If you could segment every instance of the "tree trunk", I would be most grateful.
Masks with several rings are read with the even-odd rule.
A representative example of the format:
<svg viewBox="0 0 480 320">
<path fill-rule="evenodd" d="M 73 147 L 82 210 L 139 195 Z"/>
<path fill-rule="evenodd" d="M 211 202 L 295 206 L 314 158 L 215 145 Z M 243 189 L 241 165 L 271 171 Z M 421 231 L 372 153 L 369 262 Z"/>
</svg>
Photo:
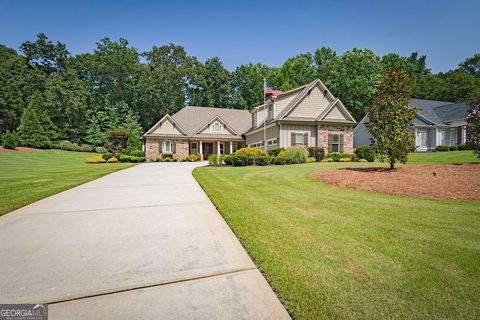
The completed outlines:
<svg viewBox="0 0 480 320">
<path fill-rule="evenodd" d="M 393 170 L 394 169 L 395 161 L 391 160 L 390 163 L 390 170 Z"/>
</svg>

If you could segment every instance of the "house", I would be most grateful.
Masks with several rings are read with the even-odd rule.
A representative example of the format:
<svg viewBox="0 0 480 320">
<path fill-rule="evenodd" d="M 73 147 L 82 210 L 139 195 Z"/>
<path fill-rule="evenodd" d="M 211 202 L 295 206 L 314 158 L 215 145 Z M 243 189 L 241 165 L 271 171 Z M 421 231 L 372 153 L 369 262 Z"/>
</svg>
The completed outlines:
<svg viewBox="0 0 480 320">
<path fill-rule="evenodd" d="M 179 158 L 192 154 L 199 154 L 203 159 L 207 159 L 210 154 L 229 154 L 245 146 L 267 150 L 276 147 L 281 147 L 285 148 L 296 145 L 323 147 L 327 152 L 342 152 L 351 153 L 353 149 L 353 128 L 356 122 L 347 109 L 339 99 L 334 97 L 320 80 L 316 79 L 310 83 L 288 91 L 281 95 L 270 97 L 265 104 L 255 107 L 251 111 L 233 109 L 189 106 L 185 107 L 172 116 L 166 115 L 155 124 L 144 136 L 146 155 L 148 159 L 164 156 Z"/>
<path fill-rule="evenodd" d="M 415 99 L 411 99 L 408 105 L 409 108 L 417 108 L 419 111 L 411 123 L 411 128 L 415 138 L 414 146 L 417 151 L 429 151 L 434 150 L 439 145 L 447 145 L 451 146 L 466 143 L 466 118 L 468 114 L 468 107 L 466 103 L 456 103 L 441 101 Z M 357 148 L 363 145 L 369 145 L 371 136 L 366 129 L 365 124 L 368 120 L 366 115 L 355 128 L 353 132 L 354 136 L 353 141 L 354 147 Z"/>
</svg>

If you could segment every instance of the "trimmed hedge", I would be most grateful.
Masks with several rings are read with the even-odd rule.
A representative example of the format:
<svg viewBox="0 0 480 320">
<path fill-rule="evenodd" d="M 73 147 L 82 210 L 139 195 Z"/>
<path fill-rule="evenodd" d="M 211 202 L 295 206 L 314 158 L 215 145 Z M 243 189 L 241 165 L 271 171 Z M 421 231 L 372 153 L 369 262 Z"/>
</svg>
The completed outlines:
<svg viewBox="0 0 480 320">
<path fill-rule="evenodd" d="M 443 152 L 448 151 L 450 150 L 449 146 L 445 145 L 439 145 L 436 147 L 436 151 L 438 151 Z"/>
<path fill-rule="evenodd" d="M 311 157 L 315 158 L 315 161 L 319 162 L 324 158 L 325 154 L 324 149 L 321 147 L 309 147 L 307 148 L 309 155 L 309 157 Z"/>
<path fill-rule="evenodd" d="M 255 164 L 259 166 L 265 166 L 269 164 L 270 160 L 269 156 L 260 156 L 256 158 L 255 159 Z"/>
<path fill-rule="evenodd" d="M 374 151 L 372 147 L 367 145 L 363 145 L 355 150 L 355 152 L 356 156 L 360 159 L 364 159 L 368 161 L 369 162 L 373 162 L 374 160 Z"/>
</svg>

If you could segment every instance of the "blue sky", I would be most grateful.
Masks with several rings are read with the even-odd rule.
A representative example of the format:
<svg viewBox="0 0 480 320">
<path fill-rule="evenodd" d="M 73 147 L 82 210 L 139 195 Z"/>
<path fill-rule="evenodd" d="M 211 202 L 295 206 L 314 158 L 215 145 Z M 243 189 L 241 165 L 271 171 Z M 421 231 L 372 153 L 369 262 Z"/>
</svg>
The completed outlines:
<svg viewBox="0 0 480 320">
<path fill-rule="evenodd" d="M 0 0 L 0 43 L 17 49 L 24 40 L 34 40 L 37 33 L 43 32 L 52 40 L 64 42 L 71 53 L 80 53 L 92 51 L 96 41 L 106 36 L 113 39 L 124 38 L 141 51 L 148 50 L 154 45 L 173 43 L 183 45 L 189 54 L 194 55 L 203 60 L 218 55 L 230 71 L 242 63 L 259 62 L 279 67 L 288 57 L 328 45 L 339 53 L 355 48 L 372 48 L 379 56 L 392 51 L 407 56 L 412 50 L 427 55 L 427 63 L 434 72 L 445 71 L 457 67 L 458 63 L 480 51 L 480 28 L 478 23 L 480 8 L 480 1 L 386 1 L 181 1 L 177 0 L 163 1 L 96 1 Z"/>
</svg>

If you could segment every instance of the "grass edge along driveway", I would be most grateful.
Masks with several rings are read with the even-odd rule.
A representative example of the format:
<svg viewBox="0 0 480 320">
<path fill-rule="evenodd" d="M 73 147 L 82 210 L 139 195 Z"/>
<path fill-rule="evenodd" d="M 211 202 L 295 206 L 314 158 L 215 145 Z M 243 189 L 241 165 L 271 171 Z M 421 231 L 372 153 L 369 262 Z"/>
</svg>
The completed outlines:
<svg viewBox="0 0 480 320">
<path fill-rule="evenodd" d="M 194 175 L 221 213 L 293 317 L 300 319 L 339 318 L 400 319 L 436 318 L 473 319 L 480 317 L 480 202 L 424 199 L 404 196 L 392 196 L 355 190 L 335 188 L 311 178 L 309 174 L 313 171 L 343 166 L 362 165 L 357 163 L 316 163 L 288 166 L 220 168 L 206 167 L 194 169 Z M 416 161 L 424 164 L 421 158 Z"/>
<path fill-rule="evenodd" d="M 116 171 L 130 167 L 135 164 L 125 163 L 99 164 L 85 164 L 84 160 L 89 157 L 96 156 L 100 156 L 99 154 L 56 150 L 35 150 L 30 153 L 0 153 L 0 216 L 11 211 L 34 202 L 41 199 L 90 181 Z"/>
</svg>

